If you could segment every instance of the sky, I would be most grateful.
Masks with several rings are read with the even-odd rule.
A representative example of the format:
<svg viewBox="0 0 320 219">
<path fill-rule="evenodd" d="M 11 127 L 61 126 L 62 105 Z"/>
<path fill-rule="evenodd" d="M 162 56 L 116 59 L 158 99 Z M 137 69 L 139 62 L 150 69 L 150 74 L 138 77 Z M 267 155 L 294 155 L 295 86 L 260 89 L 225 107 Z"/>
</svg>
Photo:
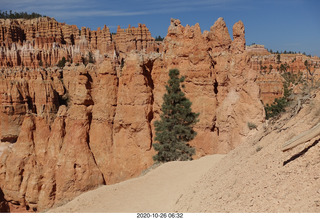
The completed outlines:
<svg viewBox="0 0 320 219">
<path fill-rule="evenodd" d="M 188 24 L 191 26 L 199 23 L 202 31 L 209 29 L 219 17 L 223 17 L 227 25 L 229 32 L 232 38 L 232 27 L 237 21 L 241 20 L 245 26 L 247 46 L 254 43 L 265 45 L 265 47 L 274 51 L 287 51 L 304 52 L 308 54 L 320 56 L 320 0 L 0 0 L 0 11 L 34 12 L 53 17 L 58 21 L 77 25 L 79 29 L 83 26 L 88 27 L 94 30 L 105 25 L 109 27 L 111 32 L 116 32 L 118 24 L 123 28 L 127 28 L 129 24 L 137 27 L 139 23 L 146 24 L 153 37 L 160 36 L 166 36 L 171 18 L 179 19 L 184 26 Z"/>
</svg>

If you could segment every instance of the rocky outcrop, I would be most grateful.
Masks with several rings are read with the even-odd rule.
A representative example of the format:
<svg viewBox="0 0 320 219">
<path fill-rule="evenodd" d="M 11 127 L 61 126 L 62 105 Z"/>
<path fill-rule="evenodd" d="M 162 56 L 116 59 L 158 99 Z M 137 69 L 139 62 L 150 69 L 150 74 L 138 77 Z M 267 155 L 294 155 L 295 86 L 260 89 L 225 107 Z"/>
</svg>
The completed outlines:
<svg viewBox="0 0 320 219">
<path fill-rule="evenodd" d="M 148 52 L 155 51 L 154 45 L 154 39 L 148 29 L 145 24 L 140 24 L 137 28 L 129 26 L 127 29 L 123 29 L 122 30 L 120 26 L 118 26 L 117 32 L 118 33 L 113 36 L 116 46 L 116 51 L 119 53 L 125 53 L 129 52 L 133 50 L 144 51 Z"/>
<path fill-rule="evenodd" d="M 180 20 L 172 19 L 164 43 L 156 44 L 144 24 L 136 28 L 130 27 L 125 30 L 119 28 L 116 35 L 110 35 L 107 27 L 93 31 L 84 27 L 78 33 L 75 27 L 57 23 L 47 18 L 52 24 L 52 29 L 59 29 L 61 34 L 54 32 L 41 48 L 45 48 L 48 44 L 59 45 L 58 51 L 67 48 L 73 58 L 76 50 L 83 54 L 91 52 L 101 60 L 93 64 L 67 63 L 63 70 L 57 67 L 28 69 L 26 67 L 6 68 L 1 69 L 0 100 L 1 117 L 0 124 L 1 142 L 10 141 L 13 145 L 4 152 L 0 159 L 0 186 L 8 202 L 32 210 L 43 210 L 71 199 L 83 192 L 104 184 L 111 184 L 137 176 L 153 163 L 152 157 L 155 153 L 152 146 L 155 133 L 153 123 L 160 118 L 162 100 L 170 68 L 178 68 L 186 78 L 184 91 L 193 104 L 192 110 L 200 114 L 199 121 L 195 127 L 198 134 L 190 144 L 196 148 L 195 158 L 214 153 L 227 153 L 238 145 L 249 134 L 248 122 L 258 124 L 264 121 L 264 113 L 263 106 L 259 98 L 259 88 L 256 81 L 258 74 L 248 66 L 250 59 L 245 50 L 244 24 L 240 21 L 234 25 L 232 41 L 224 20 L 220 17 L 209 31 L 201 32 L 200 25 L 182 27 Z M 45 25 L 29 22 L 39 29 L 34 29 L 35 35 L 43 36 Z M 106 52 L 102 57 L 100 51 Z"/>
<path fill-rule="evenodd" d="M 243 53 L 246 48 L 245 34 L 245 30 L 244 25 L 242 21 L 238 21 L 233 27 L 233 35 L 232 48 L 231 48 L 233 53 Z"/>
<path fill-rule="evenodd" d="M 230 48 L 232 41 L 230 37 L 230 35 L 226 25 L 223 19 L 223 18 L 220 17 L 214 24 L 210 29 L 210 32 L 206 32 L 207 36 L 205 37 L 209 40 L 210 48 L 211 48 L 215 51 L 219 52 L 228 51 Z"/>
<path fill-rule="evenodd" d="M 185 91 L 193 104 L 193 110 L 200 113 L 200 121 L 195 127 L 198 134 L 193 143 L 197 148 L 197 155 L 202 156 L 206 154 L 217 153 L 226 153 L 236 146 L 241 139 L 241 135 L 245 136 L 248 131 L 247 122 L 252 121 L 259 122 L 263 121 L 263 110 L 261 107 L 258 95 L 259 91 L 257 85 L 252 82 L 256 75 L 251 71 L 245 74 L 246 62 L 246 56 L 240 49 L 233 53 L 231 46 L 232 42 L 225 23 L 223 19 L 219 18 L 211 28 L 209 32 L 205 31 L 202 35 L 199 25 L 182 27 L 179 20 L 172 20 L 165 41 L 163 59 L 155 62 L 154 68 L 155 74 L 154 81 L 161 80 L 161 82 L 155 82 L 155 93 L 161 94 L 155 97 L 155 104 L 156 119 L 162 102 L 162 95 L 164 91 L 164 85 L 167 79 L 167 71 L 172 68 L 178 68 L 182 74 L 186 76 Z M 233 108 L 237 108 L 237 113 L 241 113 L 243 117 L 233 115 Z M 245 106 L 249 101 L 254 107 Z M 159 73 L 157 65 L 161 66 L 162 70 Z M 235 34 L 237 40 L 237 35 L 244 35 L 244 31 L 240 34 Z M 236 131 L 235 127 L 240 127 Z M 240 21 L 236 26 L 242 23 Z M 255 94 L 252 96 L 247 94 Z M 244 113 L 249 111 L 252 113 Z"/>
<path fill-rule="evenodd" d="M 265 45 L 254 44 L 252 45 L 246 46 L 246 52 L 249 54 L 262 56 L 265 55 L 270 55 L 270 52 L 263 46 Z"/>
<path fill-rule="evenodd" d="M 250 55 L 250 60 L 249 64 L 252 70 L 256 71 L 258 75 L 257 81 L 259 85 L 261 93 L 261 97 L 260 97 L 264 104 L 271 104 L 275 99 L 283 96 L 283 83 L 284 79 L 281 75 L 282 73 L 287 72 L 297 75 L 297 79 L 301 73 L 302 79 L 311 84 L 311 80 L 315 81 L 319 81 L 320 71 L 320 59 L 317 57 L 309 57 L 305 55 L 299 54 L 273 54 L 261 55 L 261 52 L 254 49 L 247 49 L 249 57 Z M 306 60 L 311 67 L 312 76 L 308 71 L 305 65 Z M 294 92 L 299 92 L 300 88 L 295 86 L 296 85 L 291 84 Z M 256 45 L 252 48 L 260 48 L 260 45 Z"/>
<path fill-rule="evenodd" d="M 268 74 L 259 74 L 257 81 L 258 84 L 260 89 L 260 97 L 263 103 L 266 104 L 272 104 L 275 99 L 283 97 L 284 92 L 283 89 L 283 79 L 279 73 L 270 73 Z"/>
</svg>

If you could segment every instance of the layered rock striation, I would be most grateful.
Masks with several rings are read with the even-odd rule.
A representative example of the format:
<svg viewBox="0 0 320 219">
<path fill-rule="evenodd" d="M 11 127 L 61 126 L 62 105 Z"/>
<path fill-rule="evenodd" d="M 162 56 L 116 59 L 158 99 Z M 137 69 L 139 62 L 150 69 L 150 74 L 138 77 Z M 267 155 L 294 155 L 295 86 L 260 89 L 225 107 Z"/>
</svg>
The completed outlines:
<svg viewBox="0 0 320 219">
<path fill-rule="evenodd" d="M 75 26 L 64 25 L 48 18 L 42 18 L 29 21 L 20 20 L 2 21 L 2 28 L 10 29 L 12 34 L 2 35 L 2 45 L 9 50 L 30 44 L 35 51 L 66 51 L 70 58 L 77 57 L 71 52 L 76 50 L 83 54 L 91 52 L 101 59 L 94 64 L 67 63 L 63 69 L 57 67 L 43 68 L 37 64 L 41 59 L 29 63 L 35 68 L 28 68 L 20 66 L 24 61 L 11 65 L 2 64 L 0 91 L 0 134 L 2 142 L 9 142 L 13 145 L 3 152 L 0 158 L 0 186 L 7 202 L 26 209 L 41 211 L 70 200 L 81 193 L 104 184 L 113 184 L 136 176 L 153 164 L 152 156 L 156 153 L 152 147 L 154 132 L 154 121 L 160 118 L 162 99 L 170 68 L 177 68 L 186 78 L 184 91 L 193 104 L 192 109 L 199 114 L 200 122 L 194 127 L 198 134 L 190 144 L 196 148 L 195 158 L 216 153 L 227 153 L 243 141 L 249 131 L 248 122 L 258 124 L 264 121 L 264 109 L 259 97 L 259 87 L 256 81 L 258 74 L 248 65 L 250 58 L 245 49 L 245 32 L 243 23 L 240 21 L 234 25 L 232 40 L 223 19 L 219 18 L 209 30 L 202 33 L 199 25 L 189 26 L 182 26 L 180 20 L 172 19 L 164 42 L 156 44 L 144 24 L 124 30 L 119 27 L 116 35 L 111 35 L 107 27 L 93 31 L 83 27 L 80 32 Z M 8 56 L 1 56 L 2 63 L 7 63 Z M 22 30 L 20 25 L 27 27 L 29 22 L 31 27 Z M 51 22 L 48 29 L 44 28 L 46 22 Z M 29 35 L 40 40 L 31 41 Z M 23 50 L 16 49 L 14 55 Z M 62 56 L 57 52 L 57 59 Z M 20 36 L 21 31 L 26 34 Z"/>
</svg>

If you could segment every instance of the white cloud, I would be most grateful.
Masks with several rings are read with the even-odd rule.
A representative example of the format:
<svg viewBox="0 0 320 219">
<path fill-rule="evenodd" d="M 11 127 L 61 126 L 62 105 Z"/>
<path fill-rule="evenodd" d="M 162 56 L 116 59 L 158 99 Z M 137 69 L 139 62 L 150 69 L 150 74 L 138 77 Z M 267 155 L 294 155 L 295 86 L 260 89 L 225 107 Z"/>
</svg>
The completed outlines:
<svg viewBox="0 0 320 219">
<path fill-rule="evenodd" d="M 219 7 L 222 7 L 230 2 L 238 1 L 236 0 L 159 0 L 134 0 L 136 1 L 124 0 L 113 1 L 107 0 L 94 0 L 90 1 L 82 0 L 17 0 L 14 1 L 10 0 L 0 0 L 0 4 L 5 6 L 3 10 L 23 11 L 34 12 L 62 19 L 66 18 L 89 17 L 99 16 L 100 17 L 129 16 L 152 14 L 158 14 L 171 13 L 185 11 L 192 11 L 206 8 L 207 9 Z"/>
<path fill-rule="evenodd" d="M 105 17 L 124 16 L 130 16 L 147 14 L 146 12 L 142 11 L 132 11 L 128 12 L 122 11 L 102 10 L 89 10 L 91 11 L 85 10 L 81 10 L 77 11 L 66 12 L 68 11 L 53 12 L 53 11 L 49 14 L 54 14 L 59 17 L 91 17 L 98 16 Z"/>
<path fill-rule="evenodd" d="M 89 6 L 85 0 L 40 0 L 42 1 L 36 0 L 13 0 L 15 1 L 9 0 L 0 0 L 0 3 L 4 9 L 5 10 L 11 10 L 20 12 L 21 11 L 34 11 L 61 10 L 65 10 L 73 8 L 85 8 Z"/>
</svg>

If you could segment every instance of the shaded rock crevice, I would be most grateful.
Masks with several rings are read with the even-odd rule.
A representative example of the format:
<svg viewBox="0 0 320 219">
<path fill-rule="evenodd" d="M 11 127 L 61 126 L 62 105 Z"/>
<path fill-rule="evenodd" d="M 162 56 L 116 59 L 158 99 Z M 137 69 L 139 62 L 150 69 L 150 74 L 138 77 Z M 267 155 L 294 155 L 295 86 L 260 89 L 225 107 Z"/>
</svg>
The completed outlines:
<svg viewBox="0 0 320 219">
<path fill-rule="evenodd" d="M 150 89 L 151 94 L 150 96 L 149 111 L 147 114 L 147 119 L 149 127 L 150 139 L 151 139 L 150 144 L 150 148 L 147 150 L 149 151 L 152 149 L 153 137 L 152 125 L 154 117 L 153 105 L 154 103 L 154 93 L 153 95 L 154 87 L 154 83 L 152 77 L 152 72 L 154 60 L 148 60 L 148 62 L 147 63 L 143 65 L 143 74 L 145 77 L 146 83 L 147 85 Z"/>
<path fill-rule="evenodd" d="M 10 209 L 8 204 L 4 197 L 4 193 L 2 191 L 0 187 L 0 213 L 10 212 Z"/>
</svg>

